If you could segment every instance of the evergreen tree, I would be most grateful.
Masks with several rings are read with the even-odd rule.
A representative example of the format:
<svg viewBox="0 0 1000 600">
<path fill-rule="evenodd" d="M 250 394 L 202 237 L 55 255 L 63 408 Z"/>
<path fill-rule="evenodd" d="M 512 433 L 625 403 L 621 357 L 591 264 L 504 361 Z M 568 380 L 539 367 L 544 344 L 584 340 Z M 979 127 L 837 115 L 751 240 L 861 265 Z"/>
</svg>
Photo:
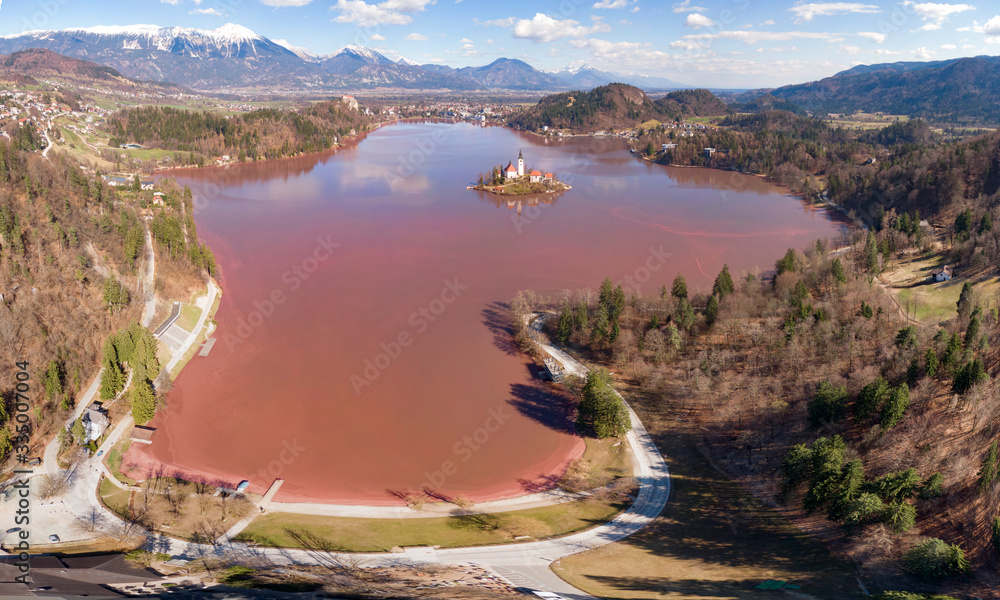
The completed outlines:
<svg viewBox="0 0 1000 600">
<path fill-rule="evenodd" d="M 603 305 L 599 305 L 596 313 L 593 327 L 591 331 L 591 342 L 598 342 L 602 341 L 607 337 L 608 333 L 607 329 L 608 325 L 608 321 L 607 310 Z"/>
<path fill-rule="evenodd" d="M 121 390 L 125 382 L 125 378 L 118 361 L 117 352 L 113 338 L 108 338 L 105 343 L 102 362 L 103 370 L 101 376 L 100 393 L 100 397 L 105 400 L 113 399 Z"/>
<path fill-rule="evenodd" d="M 131 411 L 136 424 L 143 425 L 152 419 L 155 414 L 156 408 L 156 398 L 151 385 L 147 380 L 135 383 L 131 396 L 132 406 Z"/>
<path fill-rule="evenodd" d="M 681 299 L 677 305 L 674 318 L 675 322 L 684 330 L 689 330 L 693 324 L 695 316 L 693 307 L 687 299 Z"/>
<path fill-rule="evenodd" d="M 712 295 L 709 299 L 705 309 L 705 319 L 706 325 L 710 326 L 713 325 L 717 318 L 719 309 L 719 303 L 716 296 Z"/>
<path fill-rule="evenodd" d="M 568 303 L 563 306 L 557 328 L 557 337 L 562 344 L 567 344 L 572 333 L 573 329 L 574 319 L 572 311 Z"/>
<path fill-rule="evenodd" d="M 712 294 L 718 296 L 720 300 L 727 294 L 731 294 L 735 291 L 734 284 L 729 271 L 728 264 L 724 264 L 722 271 L 717 276 L 714 282 Z"/>
<path fill-rule="evenodd" d="M 588 307 L 585 301 L 581 300 L 576 307 L 575 320 L 575 328 L 581 331 L 585 331 L 588 327 Z"/>
<path fill-rule="evenodd" d="M 982 325 L 982 316 L 983 312 L 981 307 L 976 307 L 971 316 L 966 331 L 964 342 L 964 346 L 967 350 L 972 349 L 979 339 Z"/>
<path fill-rule="evenodd" d="M 960 320 L 964 322 L 970 315 L 973 309 L 973 288 L 970 282 L 966 281 L 963 285 L 957 305 L 957 309 Z"/>
<path fill-rule="evenodd" d="M 796 270 L 797 264 L 797 256 L 795 250 L 791 248 L 789 248 L 784 257 L 776 262 L 776 266 L 777 276 L 787 272 L 792 272 Z"/>
<path fill-rule="evenodd" d="M 898 424 L 909 405 L 909 390 L 907 384 L 903 383 L 893 390 L 888 399 L 883 405 L 880 417 L 880 425 L 884 431 Z"/>
<path fill-rule="evenodd" d="M 937 354 L 933 348 L 929 348 L 925 354 L 925 372 L 928 377 L 933 377 L 936 375 L 938 367 L 938 358 Z"/>
<path fill-rule="evenodd" d="M 977 478 L 977 482 L 980 493 L 984 493 L 990 489 L 997 478 L 998 470 L 998 442 L 994 439 L 989 448 L 987 454 L 982 463 Z"/>
<path fill-rule="evenodd" d="M 959 394 L 964 394 L 976 385 L 985 381 L 989 378 L 985 370 L 983 362 L 980 358 L 975 358 L 956 371 L 953 383 L 953 392 Z"/>
<path fill-rule="evenodd" d="M 864 386 L 859 395 L 854 405 L 854 411 L 856 419 L 863 420 L 868 418 L 880 410 L 882 406 L 889 394 L 889 384 L 884 378 L 880 377 L 874 381 Z"/>
<path fill-rule="evenodd" d="M 832 262 L 831 267 L 831 273 L 834 278 L 838 283 L 843 284 L 847 282 L 846 274 L 841 260 L 838 258 Z"/>
<path fill-rule="evenodd" d="M 841 420 L 845 416 L 848 393 L 845 387 L 835 387 L 827 381 L 823 381 L 819 385 L 815 396 L 809 401 L 807 408 L 809 421 L 815 428 L 827 423 L 833 423 Z"/>
<path fill-rule="evenodd" d="M 981 220 L 978 227 L 978 233 L 981 234 L 991 231 L 993 227 L 993 223 L 991 214 L 989 212 L 985 212 Z"/>
<path fill-rule="evenodd" d="M 592 431 L 596 437 L 601 438 L 613 437 L 623 435 L 631 428 L 630 418 L 627 410 L 623 402 L 610 386 L 611 381 L 610 374 L 604 369 L 598 369 L 588 373 L 578 408 L 577 427 L 585 431 Z"/>
<path fill-rule="evenodd" d="M 77 418 L 73 423 L 71 427 L 70 432 L 74 439 L 77 443 L 82 444 L 84 439 L 86 436 L 86 431 L 82 422 L 82 419 Z"/>
<path fill-rule="evenodd" d="M 679 300 L 687 300 L 688 296 L 688 291 L 685 279 L 680 273 L 673 280 L 671 295 Z"/>
</svg>

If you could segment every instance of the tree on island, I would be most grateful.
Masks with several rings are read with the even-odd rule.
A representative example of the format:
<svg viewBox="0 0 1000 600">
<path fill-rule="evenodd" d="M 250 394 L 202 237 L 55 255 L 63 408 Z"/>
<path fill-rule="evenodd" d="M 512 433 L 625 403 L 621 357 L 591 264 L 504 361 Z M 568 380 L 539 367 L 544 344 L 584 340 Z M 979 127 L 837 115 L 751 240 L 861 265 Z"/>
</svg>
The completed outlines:
<svg viewBox="0 0 1000 600">
<path fill-rule="evenodd" d="M 583 388 L 582 398 L 578 407 L 577 426 L 580 430 L 594 434 L 598 439 L 623 435 L 631 429 L 631 423 L 629 413 L 622 400 L 610 386 L 611 379 L 607 369 L 598 369 L 588 373 L 586 382 Z"/>
</svg>

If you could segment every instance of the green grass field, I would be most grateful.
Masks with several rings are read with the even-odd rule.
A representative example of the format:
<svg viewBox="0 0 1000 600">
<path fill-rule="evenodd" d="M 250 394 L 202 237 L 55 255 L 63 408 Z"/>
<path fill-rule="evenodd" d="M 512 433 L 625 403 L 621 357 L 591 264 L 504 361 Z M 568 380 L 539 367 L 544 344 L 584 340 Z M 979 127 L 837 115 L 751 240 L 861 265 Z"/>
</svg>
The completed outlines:
<svg viewBox="0 0 1000 600">
<path fill-rule="evenodd" d="M 187 304 L 182 304 L 179 317 L 175 323 L 180 327 L 191 333 L 196 325 L 201 314 L 201 311 L 195 306 Z"/>
<path fill-rule="evenodd" d="M 609 504 L 590 499 L 569 503 L 513 512 L 433 518 L 381 519 L 340 518 L 284 513 L 266 514 L 258 518 L 240 534 L 239 539 L 277 547 L 309 547 L 308 535 L 333 545 L 340 551 L 384 552 L 396 547 L 439 545 L 443 547 L 464 547 L 510 542 L 522 534 L 538 538 L 563 535 L 589 528 L 607 521 L 627 506 L 619 504 Z"/>
</svg>

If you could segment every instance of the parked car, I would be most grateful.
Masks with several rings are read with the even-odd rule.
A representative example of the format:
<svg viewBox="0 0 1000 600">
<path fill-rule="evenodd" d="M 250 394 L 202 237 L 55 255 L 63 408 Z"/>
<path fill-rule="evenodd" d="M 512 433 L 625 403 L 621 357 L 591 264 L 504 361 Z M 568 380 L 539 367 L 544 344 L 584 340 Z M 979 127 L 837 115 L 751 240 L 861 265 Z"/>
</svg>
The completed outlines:
<svg viewBox="0 0 1000 600">
<path fill-rule="evenodd" d="M 103 450 L 99 450 L 96 454 L 97 457 L 101 457 L 102 456 L 104 452 Z"/>
<path fill-rule="evenodd" d="M 60 540 L 59 536 L 55 534 L 51 534 L 50 536 L 49 534 L 49 541 L 52 543 L 58 543 L 61 541 Z"/>
</svg>

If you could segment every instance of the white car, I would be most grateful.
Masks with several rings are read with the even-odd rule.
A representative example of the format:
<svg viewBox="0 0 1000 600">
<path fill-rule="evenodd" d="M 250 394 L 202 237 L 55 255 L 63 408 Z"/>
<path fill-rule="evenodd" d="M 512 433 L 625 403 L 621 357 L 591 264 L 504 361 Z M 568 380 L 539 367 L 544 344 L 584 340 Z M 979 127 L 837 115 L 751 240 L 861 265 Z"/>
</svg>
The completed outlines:
<svg viewBox="0 0 1000 600">
<path fill-rule="evenodd" d="M 548 600 L 566 600 L 561 596 L 551 592 L 537 591 L 532 591 L 535 595 Z"/>
<path fill-rule="evenodd" d="M 58 543 L 61 541 L 60 540 L 59 536 L 55 534 L 51 534 L 50 536 L 49 534 L 49 541 L 52 543 Z"/>
</svg>

